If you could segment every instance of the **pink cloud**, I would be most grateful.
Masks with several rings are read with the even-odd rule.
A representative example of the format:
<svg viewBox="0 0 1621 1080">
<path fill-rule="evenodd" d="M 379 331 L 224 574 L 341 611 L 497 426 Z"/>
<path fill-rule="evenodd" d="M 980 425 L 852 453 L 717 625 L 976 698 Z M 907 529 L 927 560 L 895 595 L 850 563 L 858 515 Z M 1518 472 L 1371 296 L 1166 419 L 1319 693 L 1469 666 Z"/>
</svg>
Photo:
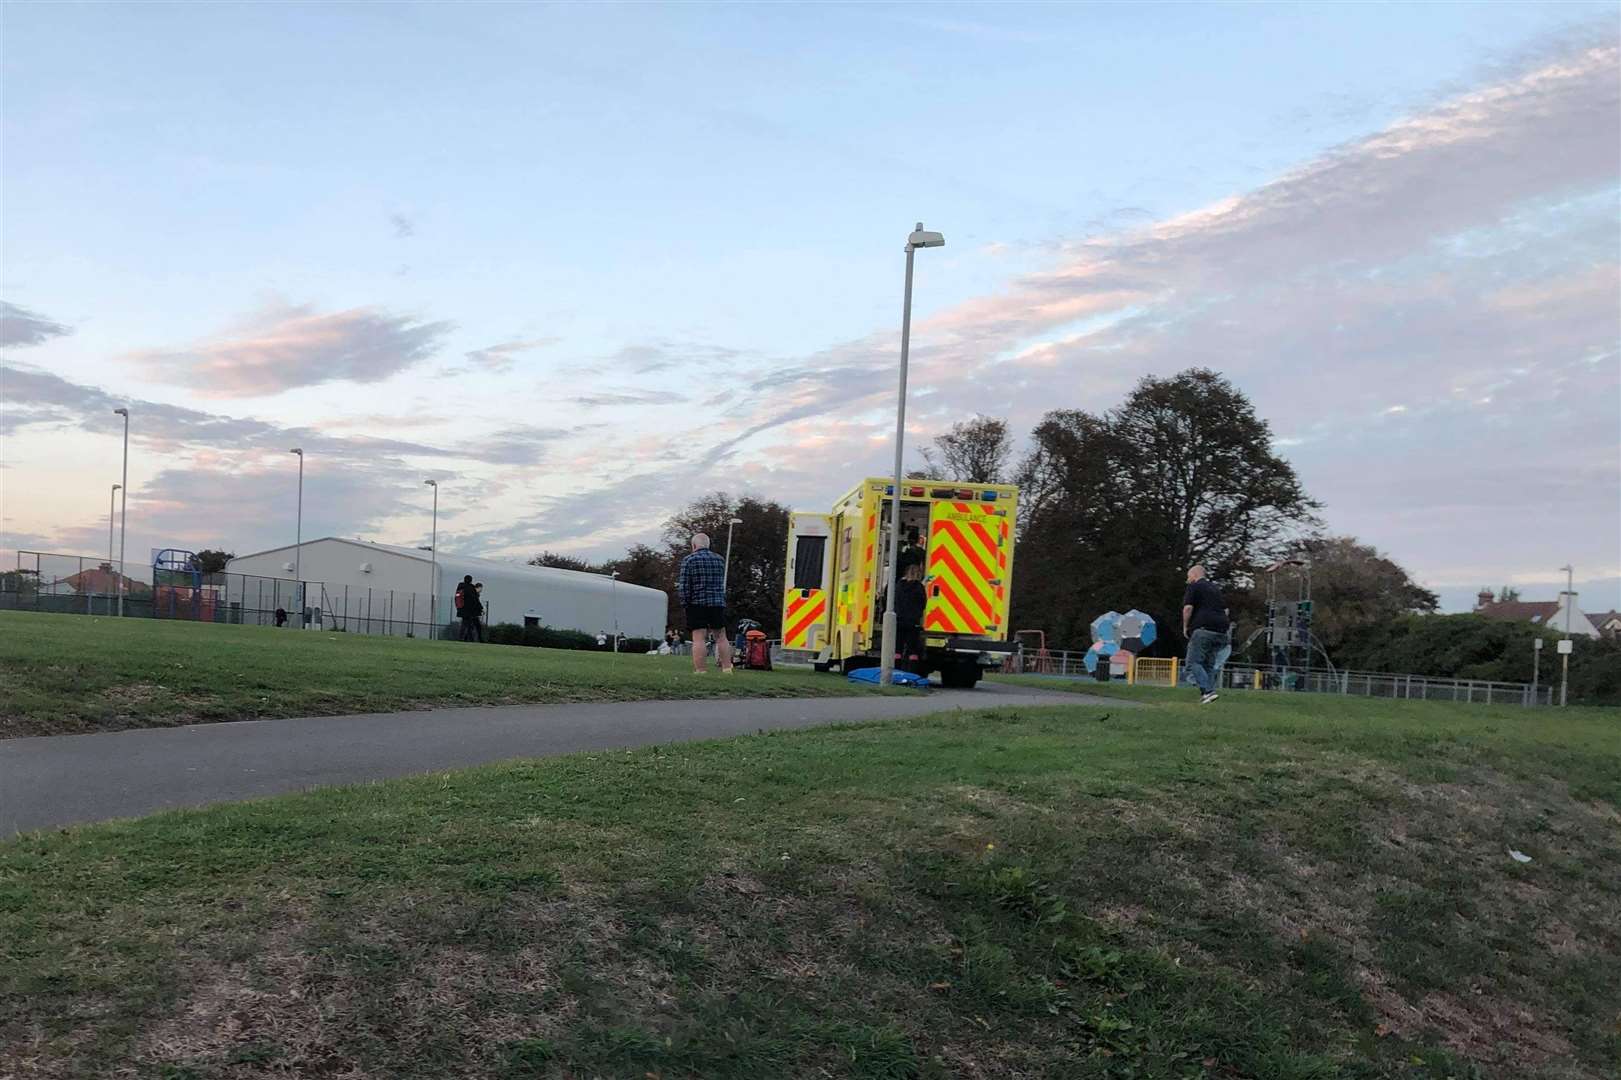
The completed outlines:
<svg viewBox="0 0 1621 1080">
<path fill-rule="evenodd" d="M 256 315 L 229 332 L 177 349 L 146 349 L 131 354 L 129 359 L 160 381 L 191 387 L 203 397 L 223 398 L 267 396 L 298 387 L 342 380 L 364 383 L 380 381 L 434 354 L 450 322 L 421 323 L 365 307 L 323 315 L 306 306 L 277 305 Z"/>
</svg>

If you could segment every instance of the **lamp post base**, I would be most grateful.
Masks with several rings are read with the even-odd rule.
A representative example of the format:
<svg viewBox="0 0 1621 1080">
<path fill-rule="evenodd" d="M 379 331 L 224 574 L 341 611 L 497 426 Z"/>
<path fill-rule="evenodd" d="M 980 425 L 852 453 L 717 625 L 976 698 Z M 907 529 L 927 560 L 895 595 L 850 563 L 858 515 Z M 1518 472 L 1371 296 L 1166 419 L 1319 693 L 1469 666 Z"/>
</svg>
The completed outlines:
<svg viewBox="0 0 1621 1080">
<path fill-rule="evenodd" d="M 897 637 L 897 624 L 895 612 L 891 608 L 886 610 L 882 620 L 880 670 L 880 685 L 891 685 L 892 680 Z"/>
</svg>

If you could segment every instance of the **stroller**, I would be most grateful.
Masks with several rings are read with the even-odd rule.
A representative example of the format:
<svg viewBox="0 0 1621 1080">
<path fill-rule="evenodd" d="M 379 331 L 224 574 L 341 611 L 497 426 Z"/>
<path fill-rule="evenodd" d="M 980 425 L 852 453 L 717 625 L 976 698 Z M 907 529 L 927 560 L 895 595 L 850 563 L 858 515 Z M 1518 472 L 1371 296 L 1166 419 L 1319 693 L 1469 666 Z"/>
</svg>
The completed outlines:
<svg viewBox="0 0 1621 1080">
<path fill-rule="evenodd" d="M 738 664 L 745 669 L 772 671 L 770 643 L 759 622 L 749 619 L 745 619 L 738 622 Z"/>
</svg>

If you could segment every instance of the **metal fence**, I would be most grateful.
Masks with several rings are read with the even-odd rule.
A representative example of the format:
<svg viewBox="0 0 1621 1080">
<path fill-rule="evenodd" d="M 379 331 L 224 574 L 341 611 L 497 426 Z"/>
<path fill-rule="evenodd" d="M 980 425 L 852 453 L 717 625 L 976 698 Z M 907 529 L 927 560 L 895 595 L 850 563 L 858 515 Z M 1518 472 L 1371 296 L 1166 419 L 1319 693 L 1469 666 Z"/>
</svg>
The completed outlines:
<svg viewBox="0 0 1621 1080">
<path fill-rule="evenodd" d="M 127 563 L 122 572 L 105 558 L 19 551 L 15 569 L 0 572 L 0 609 L 117 616 L 121 590 L 123 616 L 275 627 L 282 612 L 289 628 L 305 627 L 358 633 L 419 637 L 457 637 L 460 627 L 445 619 L 435 621 L 428 594 L 327 585 L 323 583 L 222 572 L 201 574 L 155 571 L 153 566 Z M 484 623 L 493 626 L 499 616 L 487 607 Z"/>
<path fill-rule="evenodd" d="M 1321 670 L 1281 673 L 1252 665 L 1224 665 L 1221 678 L 1222 689 L 1292 691 L 1399 699 L 1530 706 L 1552 705 L 1553 687 L 1545 685 L 1396 673 Z M 1002 671 L 1091 680 L 1097 677 L 1085 669 L 1083 652 L 1052 650 L 1038 658 L 1034 654 L 1016 653 L 1004 666 Z M 1177 686 L 1189 683 L 1184 666 L 1178 658 L 1141 657 L 1135 661 L 1127 678 L 1137 685 Z"/>
</svg>

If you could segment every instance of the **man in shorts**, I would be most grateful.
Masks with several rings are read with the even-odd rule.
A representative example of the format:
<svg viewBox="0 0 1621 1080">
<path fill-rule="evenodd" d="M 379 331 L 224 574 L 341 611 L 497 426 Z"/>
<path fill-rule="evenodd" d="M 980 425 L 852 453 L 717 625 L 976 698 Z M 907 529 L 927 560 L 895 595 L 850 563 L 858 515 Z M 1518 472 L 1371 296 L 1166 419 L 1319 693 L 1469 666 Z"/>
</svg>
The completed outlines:
<svg viewBox="0 0 1621 1080">
<path fill-rule="evenodd" d="M 709 634 L 714 634 L 716 655 L 723 674 L 731 674 L 733 670 L 731 643 L 725 637 L 725 561 L 710 549 L 710 537 L 699 532 L 691 539 L 692 553 L 683 560 L 677 578 L 677 599 L 684 607 L 693 645 L 692 654 L 695 674 L 706 674 L 705 658 L 706 640 Z"/>
</svg>

